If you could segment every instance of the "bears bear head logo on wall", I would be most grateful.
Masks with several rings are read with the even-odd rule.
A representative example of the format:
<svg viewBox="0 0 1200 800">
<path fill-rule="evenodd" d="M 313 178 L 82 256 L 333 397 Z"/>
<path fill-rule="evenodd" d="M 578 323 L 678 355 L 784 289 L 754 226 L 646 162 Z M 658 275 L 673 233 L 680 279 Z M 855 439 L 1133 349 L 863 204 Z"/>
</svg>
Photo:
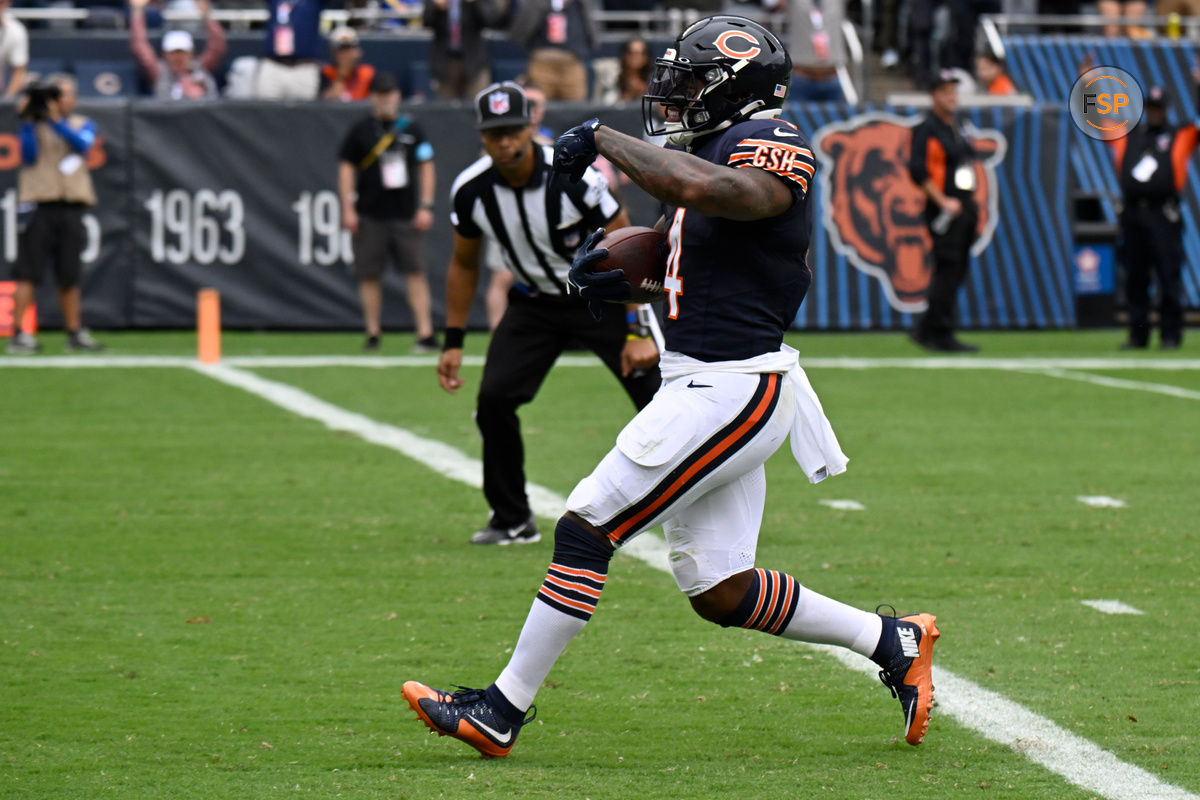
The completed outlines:
<svg viewBox="0 0 1200 800">
<path fill-rule="evenodd" d="M 906 118 L 884 113 L 869 113 L 820 128 L 813 136 L 814 149 L 821 161 L 824 226 L 836 251 L 846 256 L 851 265 L 879 280 L 893 308 L 903 312 L 920 312 L 926 307 L 925 295 L 932 271 L 932 240 L 924 219 L 925 193 L 913 182 L 908 171 L 912 127 L 921 121 L 919 116 Z M 980 210 L 977 237 L 971 252 L 977 256 L 989 245 L 997 222 L 996 166 L 1003 158 L 1007 143 L 999 131 L 970 129 L 972 145 L 981 156 L 976 165 L 976 201 Z"/>
</svg>

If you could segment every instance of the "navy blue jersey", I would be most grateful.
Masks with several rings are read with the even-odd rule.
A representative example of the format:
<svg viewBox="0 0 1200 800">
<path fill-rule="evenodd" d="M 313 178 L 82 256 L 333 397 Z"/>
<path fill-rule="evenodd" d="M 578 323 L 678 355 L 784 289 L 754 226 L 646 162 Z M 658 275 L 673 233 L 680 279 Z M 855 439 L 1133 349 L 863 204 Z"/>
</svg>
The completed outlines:
<svg viewBox="0 0 1200 800">
<path fill-rule="evenodd" d="M 761 168 L 779 177 L 794 194 L 793 206 L 777 217 L 753 221 L 737 221 L 669 206 L 664 209 L 671 248 L 665 285 L 666 295 L 665 348 L 705 361 L 740 360 L 779 350 L 785 329 L 793 322 L 812 279 L 806 260 L 813 216 L 806 197 L 816 169 L 809 143 L 793 125 L 779 120 L 748 120 L 700 141 L 693 154 L 710 162 L 732 168 Z"/>
</svg>

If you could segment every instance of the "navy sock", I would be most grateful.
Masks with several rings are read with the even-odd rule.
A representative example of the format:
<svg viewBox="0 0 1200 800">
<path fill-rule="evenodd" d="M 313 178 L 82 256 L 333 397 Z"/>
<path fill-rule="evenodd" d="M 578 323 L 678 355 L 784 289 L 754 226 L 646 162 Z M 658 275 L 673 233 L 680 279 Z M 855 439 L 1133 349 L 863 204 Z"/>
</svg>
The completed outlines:
<svg viewBox="0 0 1200 800">
<path fill-rule="evenodd" d="M 891 616 L 881 615 L 882 627 L 879 642 L 871 657 L 872 661 L 882 667 L 887 667 L 895 653 L 897 639 L 896 635 L 897 619 Z"/>
<path fill-rule="evenodd" d="M 519 727 L 524 723 L 525 713 L 515 707 L 493 682 L 485 691 L 485 695 L 488 702 L 505 720 L 515 727 Z"/>
</svg>

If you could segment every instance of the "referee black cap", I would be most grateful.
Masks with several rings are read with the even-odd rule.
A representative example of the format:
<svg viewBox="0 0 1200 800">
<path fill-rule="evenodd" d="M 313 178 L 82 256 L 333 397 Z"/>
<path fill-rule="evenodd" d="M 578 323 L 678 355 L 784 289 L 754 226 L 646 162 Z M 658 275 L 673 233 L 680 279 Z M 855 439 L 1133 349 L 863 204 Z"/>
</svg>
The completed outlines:
<svg viewBox="0 0 1200 800">
<path fill-rule="evenodd" d="M 480 92 L 475 99 L 477 115 L 477 127 L 479 131 L 502 127 L 518 127 L 530 124 L 531 117 L 528 99 L 523 89 L 517 84 L 510 81 L 493 84 Z"/>
</svg>

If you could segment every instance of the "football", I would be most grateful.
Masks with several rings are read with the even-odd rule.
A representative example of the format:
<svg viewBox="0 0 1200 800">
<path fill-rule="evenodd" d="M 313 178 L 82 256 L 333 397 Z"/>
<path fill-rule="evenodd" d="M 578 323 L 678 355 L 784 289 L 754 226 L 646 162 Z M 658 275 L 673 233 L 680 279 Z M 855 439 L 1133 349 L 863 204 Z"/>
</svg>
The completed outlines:
<svg viewBox="0 0 1200 800">
<path fill-rule="evenodd" d="M 622 269 L 630 283 L 633 294 L 629 302 L 644 303 L 658 302 L 663 299 L 667 249 L 665 235 L 649 227 L 631 226 L 618 229 L 608 234 L 596 245 L 596 249 L 608 249 L 608 257 L 594 266 L 594 271 L 599 272 Z"/>
</svg>

